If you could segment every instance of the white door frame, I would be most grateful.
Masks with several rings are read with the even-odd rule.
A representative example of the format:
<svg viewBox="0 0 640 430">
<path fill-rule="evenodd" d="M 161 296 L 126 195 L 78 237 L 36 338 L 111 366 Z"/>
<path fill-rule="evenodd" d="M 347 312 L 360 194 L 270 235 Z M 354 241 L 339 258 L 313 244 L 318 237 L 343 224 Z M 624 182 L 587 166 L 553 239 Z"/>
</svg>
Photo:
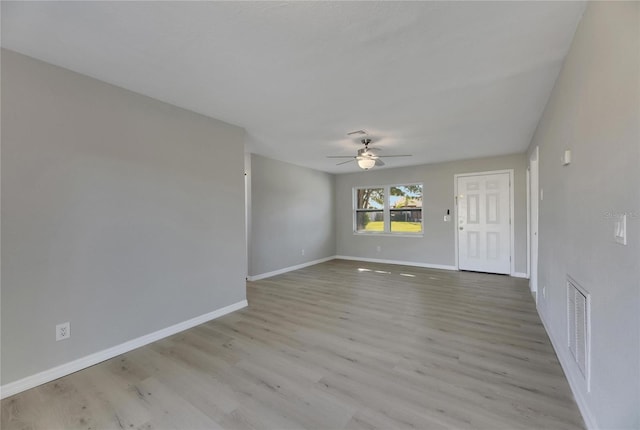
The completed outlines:
<svg viewBox="0 0 640 430">
<path fill-rule="evenodd" d="M 245 279 L 249 279 L 251 263 L 251 229 L 252 225 L 251 210 L 252 199 L 251 192 L 252 189 L 251 184 L 251 154 L 245 151 L 244 156 L 244 179 L 245 201 L 245 245 L 246 265 L 245 269 L 246 273 Z"/>
<path fill-rule="evenodd" d="M 527 165 L 526 174 L 526 212 L 527 218 L 526 220 L 527 224 L 526 229 L 527 227 L 527 254 L 526 275 L 527 279 L 531 279 L 531 189 L 531 178 L 530 165 Z M 528 283 L 531 285 L 531 282 Z"/>
<path fill-rule="evenodd" d="M 538 267 L 538 253 L 539 231 L 539 206 L 540 202 L 539 195 L 539 148 L 536 146 L 530 155 L 528 162 L 528 175 L 529 179 L 527 189 L 527 211 L 529 228 L 528 229 L 528 260 L 529 284 L 531 292 L 535 295 L 537 303 L 538 279 L 537 273 Z"/>
<path fill-rule="evenodd" d="M 458 233 L 458 225 L 457 221 L 458 217 L 458 204 L 457 200 L 458 192 L 458 177 L 485 175 L 509 173 L 509 189 L 510 211 L 510 248 L 509 252 L 510 258 L 510 276 L 515 276 L 515 260 L 514 251 L 515 247 L 514 226 L 514 169 L 506 169 L 504 170 L 499 170 L 491 171 L 454 174 L 454 218 L 456 221 L 454 224 L 455 237 L 454 241 L 455 255 L 455 266 L 457 270 L 460 270 L 459 266 Z"/>
</svg>

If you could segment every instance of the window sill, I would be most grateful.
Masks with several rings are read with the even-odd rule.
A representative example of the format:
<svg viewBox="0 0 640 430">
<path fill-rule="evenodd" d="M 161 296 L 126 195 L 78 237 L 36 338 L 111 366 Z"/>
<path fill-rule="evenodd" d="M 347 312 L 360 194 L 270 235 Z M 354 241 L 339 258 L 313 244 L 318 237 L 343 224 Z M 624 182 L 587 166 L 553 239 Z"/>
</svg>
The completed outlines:
<svg viewBox="0 0 640 430">
<path fill-rule="evenodd" d="M 423 233 L 399 233 L 377 232 L 369 232 L 367 233 L 354 231 L 353 234 L 355 236 L 364 236 L 362 237 L 371 236 L 381 236 L 392 237 L 413 238 L 421 238 L 425 237 Z"/>
</svg>

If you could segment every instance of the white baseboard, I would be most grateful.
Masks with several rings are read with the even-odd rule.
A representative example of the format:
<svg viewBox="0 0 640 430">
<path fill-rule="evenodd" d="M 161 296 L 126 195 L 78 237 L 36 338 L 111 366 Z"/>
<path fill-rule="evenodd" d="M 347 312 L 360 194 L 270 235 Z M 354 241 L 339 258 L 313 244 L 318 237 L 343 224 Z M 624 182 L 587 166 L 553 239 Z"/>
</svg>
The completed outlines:
<svg viewBox="0 0 640 430">
<path fill-rule="evenodd" d="M 547 325 L 543 314 L 538 306 L 537 311 L 558 358 L 575 400 L 586 426 L 587 430 L 597 430 L 599 427 L 595 418 L 589 408 L 587 402 L 574 379 L 573 373 L 569 371 L 565 356 L 561 351 L 561 344 L 557 341 Z"/>
<path fill-rule="evenodd" d="M 425 263 L 405 261 L 393 260 L 381 259 L 358 257 L 338 255 L 334 259 L 340 259 L 347 260 L 368 262 L 388 264 L 411 266 L 416 267 L 420 267 L 445 270 L 449 270 L 458 271 L 457 267 L 448 265 L 444 265 Z"/>
<path fill-rule="evenodd" d="M 94 365 L 153 342 L 225 315 L 248 306 L 247 299 L 208 313 L 123 343 L 41 372 L 1 386 L 0 391 L 0 398 L 5 398 L 35 387 Z"/>
<path fill-rule="evenodd" d="M 437 269 L 455 271 L 459 270 L 456 266 L 406 261 L 370 258 L 338 255 L 328 257 L 296 265 L 257 275 L 250 276 L 246 277 L 248 281 L 256 281 L 289 272 L 335 259 L 378 263 L 400 265 Z M 521 278 L 528 278 L 528 274 L 521 272 L 515 272 L 510 276 Z"/>
<path fill-rule="evenodd" d="M 296 265 L 287 267 L 273 271 L 257 275 L 249 276 L 248 275 L 247 280 L 252 281 L 256 281 L 285 273 L 321 263 L 332 260 L 336 258 L 335 256 L 331 256 L 324 258 L 320 259 L 311 261 Z"/>
</svg>

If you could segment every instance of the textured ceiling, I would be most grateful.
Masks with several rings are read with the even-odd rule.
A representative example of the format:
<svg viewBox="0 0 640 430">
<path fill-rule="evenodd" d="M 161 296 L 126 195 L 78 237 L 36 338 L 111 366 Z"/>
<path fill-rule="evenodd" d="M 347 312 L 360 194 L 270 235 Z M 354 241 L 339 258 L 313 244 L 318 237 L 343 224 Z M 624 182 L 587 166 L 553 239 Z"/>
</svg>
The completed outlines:
<svg viewBox="0 0 640 430">
<path fill-rule="evenodd" d="M 526 150 L 567 52 L 586 3 L 580 2 L 130 2 L 2 2 L 2 46 L 194 111 L 247 128 L 247 149 L 274 158 L 333 173 L 359 170 L 354 162 L 340 167 L 325 155 L 354 155 L 359 146 L 345 134 L 349 131 L 365 128 L 384 154 L 409 153 L 414 157 L 384 160 L 391 167 L 520 152 Z"/>
</svg>

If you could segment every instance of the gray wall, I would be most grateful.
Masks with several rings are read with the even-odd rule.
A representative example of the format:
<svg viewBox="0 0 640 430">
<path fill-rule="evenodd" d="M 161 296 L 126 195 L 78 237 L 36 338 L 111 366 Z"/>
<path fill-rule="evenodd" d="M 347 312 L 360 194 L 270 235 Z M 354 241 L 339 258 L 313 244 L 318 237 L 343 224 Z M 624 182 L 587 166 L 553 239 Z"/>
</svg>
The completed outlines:
<svg viewBox="0 0 640 430">
<path fill-rule="evenodd" d="M 2 384 L 10 382 L 220 308 L 245 299 L 245 239 L 244 235 L 243 130 L 21 55 L 2 50 L 2 222 Z M 70 321 L 72 338 L 61 342 L 54 341 L 55 324 Z"/>
<path fill-rule="evenodd" d="M 539 310 L 555 343 L 559 357 L 591 424 L 603 429 L 640 428 L 640 99 L 640 3 L 603 3 L 590 3 L 578 28 L 569 53 L 531 145 L 530 151 L 538 144 L 540 152 L 540 186 L 544 194 L 540 203 Z M 590 394 L 567 348 L 566 281 L 568 274 L 592 295 L 592 384 Z M 628 246 L 613 242 L 614 221 L 610 214 L 628 212 Z M 560 161 L 564 149 L 571 149 L 573 162 L 564 168 Z M 546 299 L 540 292 L 546 286 Z"/>
<path fill-rule="evenodd" d="M 337 235 L 337 255 L 393 260 L 451 266 L 455 265 L 454 183 L 454 174 L 509 169 L 514 169 L 515 218 L 514 222 L 515 238 L 515 271 L 526 273 L 526 158 L 524 154 L 513 155 L 391 169 L 384 169 L 338 175 L 336 179 Z M 423 195 L 424 238 L 353 235 L 352 188 L 358 186 L 389 185 L 416 182 L 424 182 Z M 452 222 L 444 222 L 443 217 L 447 209 L 451 210 Z M 381 246 L 381 251 L 377 253 L 377 246 Z"/>
<path fill-rule="evenodd" d="M 334 191 L 335 187 L 333 175 L 252 154 L 249 172 L 251 187 L 250 265 L 249 275 L 254 276 L 319 259 L 333 256 L 335 252 L 335 243 L 336 231 L 335 226 Z M 302 256 L 302 248 L 306 252 Z"/>
</svg>

